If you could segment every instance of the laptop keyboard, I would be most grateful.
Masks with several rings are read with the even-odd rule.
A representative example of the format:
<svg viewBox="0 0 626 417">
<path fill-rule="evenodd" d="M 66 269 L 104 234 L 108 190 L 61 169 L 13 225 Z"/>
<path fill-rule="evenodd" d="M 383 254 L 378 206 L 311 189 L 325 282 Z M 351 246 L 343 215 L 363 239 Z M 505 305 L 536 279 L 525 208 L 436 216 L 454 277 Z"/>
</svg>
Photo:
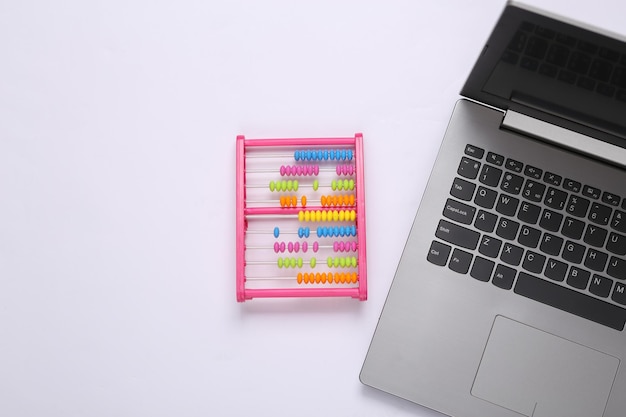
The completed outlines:
<svg viewBox="0 0 626 417">
<path fill-rule="evenodd" d="M 621 331 L 626 321 L 626 200 L 608 190 L 603 190 L 524 163 L 468 144 L 461 159 L 438 225 L 427 258 L 432 263 L 506 290 Z"/>
</svg>

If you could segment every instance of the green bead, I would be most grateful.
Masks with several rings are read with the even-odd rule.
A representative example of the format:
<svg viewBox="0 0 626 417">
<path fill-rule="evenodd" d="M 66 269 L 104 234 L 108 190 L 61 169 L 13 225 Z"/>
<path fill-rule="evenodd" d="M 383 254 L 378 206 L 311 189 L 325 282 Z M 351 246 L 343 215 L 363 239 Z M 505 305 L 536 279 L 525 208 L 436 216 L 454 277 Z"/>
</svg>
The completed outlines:
<svg viewBox="0 0 626 417">
<path fill-rule="evenodd" d="M 350 190 L 354 190 L 355 186 L 354 179 L 350 179 L 349 182 L 349 188 Z"/>
<path fill-rule="evenodd" d="M 332 267 L 333 265 L 333 259 L 332 257 L 328 257 L 327 260 L 327 265 L 328 267 Z"/>
<path fill-rule="evenodd" d="M 317 179 L 313 181 L 313 190 L 317 191 L 319 187 L 319 182 Z"/>
<path fill-rule="evenodd" d="M 294 180 L 293 183 L 293 189 L 294 191 L 298 191 L 298 189 L 299 185 L 298 180 Z"/>
<path fill-rule="evenodd" d="M 274 192 L 276 188 L 275 185 L 275 183 L 272 179 L 269 184 L 269 188 L 271 192 Z"/>
<path fill-rule="evenodd" d="M 283 260 L 280 256 L 277 260 L 277 262 L 278 268 L 282 268 L 283 266 Z"/>
<path fill-rule="evenodd" d="M 316 258 L 312 257 L 314 258 L 311 258 L 310 263 L 311 268 L 315 268 L 316 264 Z"/>
<path fill-rule="evenodd" d="M 331 185 L 331 187 L 333 191 L 337 190 L 337 182 L 336 180 L 332 180 Z"/>
<path fill-rule="evenodd" d="M 290 260 L 290 264 L 292 265 L 289 265 L 293 268 L 295 268 L 296 264 L 296 260 L 295 258 L 291 258 Z"/>
<path fill-rule="evenodd" d="M 303 260 L 302 258 L 298 258 L 297 262 L 298 268 L 302 268 L 303 264 Z"/>
</svg>

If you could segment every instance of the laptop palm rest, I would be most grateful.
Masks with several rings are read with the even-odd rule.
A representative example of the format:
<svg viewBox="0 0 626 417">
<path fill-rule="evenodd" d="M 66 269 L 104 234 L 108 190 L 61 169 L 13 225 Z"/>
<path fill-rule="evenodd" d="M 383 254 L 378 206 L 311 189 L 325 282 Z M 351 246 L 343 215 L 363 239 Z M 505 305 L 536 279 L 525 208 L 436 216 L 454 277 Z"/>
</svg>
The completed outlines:
<svg viewBox="0 0 626 417">
<path fill-rule="evenodd" d="M 583 417 L 603 415 L 610 391 L 620 362 L 617 358 L 507 318 L 497 315 L 487 344 L 471 392 L 474 396 L 523 415 L 535 417 Z"/>
</svg>

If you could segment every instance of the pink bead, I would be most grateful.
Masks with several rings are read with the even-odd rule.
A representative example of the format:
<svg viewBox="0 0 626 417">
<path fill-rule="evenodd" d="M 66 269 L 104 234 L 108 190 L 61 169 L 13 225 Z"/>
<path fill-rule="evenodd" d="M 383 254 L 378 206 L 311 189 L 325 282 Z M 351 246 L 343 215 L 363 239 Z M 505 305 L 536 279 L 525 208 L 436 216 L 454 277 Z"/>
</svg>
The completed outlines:
<svg viewBox="0 0 626 417">
<path fill-rule="evenodd" d="M 314 242 L 313 245 L 313 251 L 316 252 L 319 250 L 319 246 L 318 242 Z"/>
<path fill-rule="evenodd" d="M 293 252 L 293 242 L 289 242 L 288 245 L 288 250 L 290 253 Z"/>
<path fill-rule="evenodd" d="M 308 249 L 308 245 L 306 241 L 302 243 L 302 251 L 306 253 Z"/>
<path fill-rule="evenodd" d="M 299 166 L 294 167 L 297 169 L 297 174 L 298 176 L 302 175 L 302 168 L 303 167 Z"/>
<path fill-rule="evenodd" d="M 284 165 L 280 167 L 280 175 L 283 176 L 285 175 L 286 171 L 285 167 Z"/>
<path fill-rule="evenodd" d="M 334 243 L 333 241 L 333 250 L 336 252 L 340 251 L 339 250 L 339 242 L 335 241 Z"/>
<path fill-rule="evenodd" d="M 353 165 L 349 165 L 349 167 L 348 171 L 349 175 L 355 174 L 354 173 L 354 167 Z"/>
<path fill-rule="evenodd" d="M 280 251 L 280 244 L 277 242 L 275 242 L 274 245 L 274 252 L 277 253 Z"/>
<path fill-rule="evenodd" d="M 280 252 L 284 252 L 285 250 L 285 244 L 286 243 L 282 242 L 280 244 Z"/>
<path fill-rule="evenodd" d="M 295 252 L 299 252 L 300 248 L 300 244 L 299 242 L 295 242 L 294 245 L 294 250 Z"/>
<path fill-rule="evenodd" d="M 358 242 L 354 241 L 352 243 L 352 251 L 356 251 L 357 249 L 357 243 Z"/>
<path fill-rule="evenodd" d="M 314 175 L 317 175 L 315 176 L 319 175 L 319 165 L 315 165 L 314 168 Z"/>
<path fill-rule="evenodd" d="M 341 175 L 342 171 L 342 167 L 341 165 L 337 165 L 336 167 L 336 171 L 337 175 Z"/>
</svg>

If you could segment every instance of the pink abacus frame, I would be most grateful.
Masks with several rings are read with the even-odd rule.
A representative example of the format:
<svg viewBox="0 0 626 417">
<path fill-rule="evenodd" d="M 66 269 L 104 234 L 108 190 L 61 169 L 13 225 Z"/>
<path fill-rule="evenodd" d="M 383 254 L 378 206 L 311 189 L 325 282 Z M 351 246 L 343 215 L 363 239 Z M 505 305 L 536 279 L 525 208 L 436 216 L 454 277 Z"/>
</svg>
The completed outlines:
<svg viewBox="0 0 626 417">
<path fill-rule="evenodd" d="M 357 132 L 353 137 L 270 139 L 246 139 L 243 135 L 237 136 L 236 187 L 236 300 L 241 302 L 255 298 L 282 297 L 350 297 L 363 301 L 367 299 L 365 200 L 363 160 L 363 135 Z M 283 228 L 283 234 L 297 235 L 297 242 L 289 242 L 289 254 L 285 241 L 278 242 L 279 226 Z M 330 190 L 337 200 L 321 194 Z M 345 257 L 337 252 L 353 251 L 351 256 Z M 323 150 L 330 152 L 331 158 L 321 157 Z M 337 176 L 330 182 L 328 174 L 334 171 Z M 334 229 L 329 236 L 319 229 Z M 347 163 L 340 161 L 340 151 Z M 308 198 L 304 193 L 313 188 Z M 302 157 L 296 157 L 296 152 L 302 152 Z M 317 256 L 326 257 L 316 262 Z M 348 193 L 336 193 L 337 189 Z M 340 242 L 331 240 L 338 237 Z M 316 161 L 316 151 L 320 158 Z"/>
</svg>

